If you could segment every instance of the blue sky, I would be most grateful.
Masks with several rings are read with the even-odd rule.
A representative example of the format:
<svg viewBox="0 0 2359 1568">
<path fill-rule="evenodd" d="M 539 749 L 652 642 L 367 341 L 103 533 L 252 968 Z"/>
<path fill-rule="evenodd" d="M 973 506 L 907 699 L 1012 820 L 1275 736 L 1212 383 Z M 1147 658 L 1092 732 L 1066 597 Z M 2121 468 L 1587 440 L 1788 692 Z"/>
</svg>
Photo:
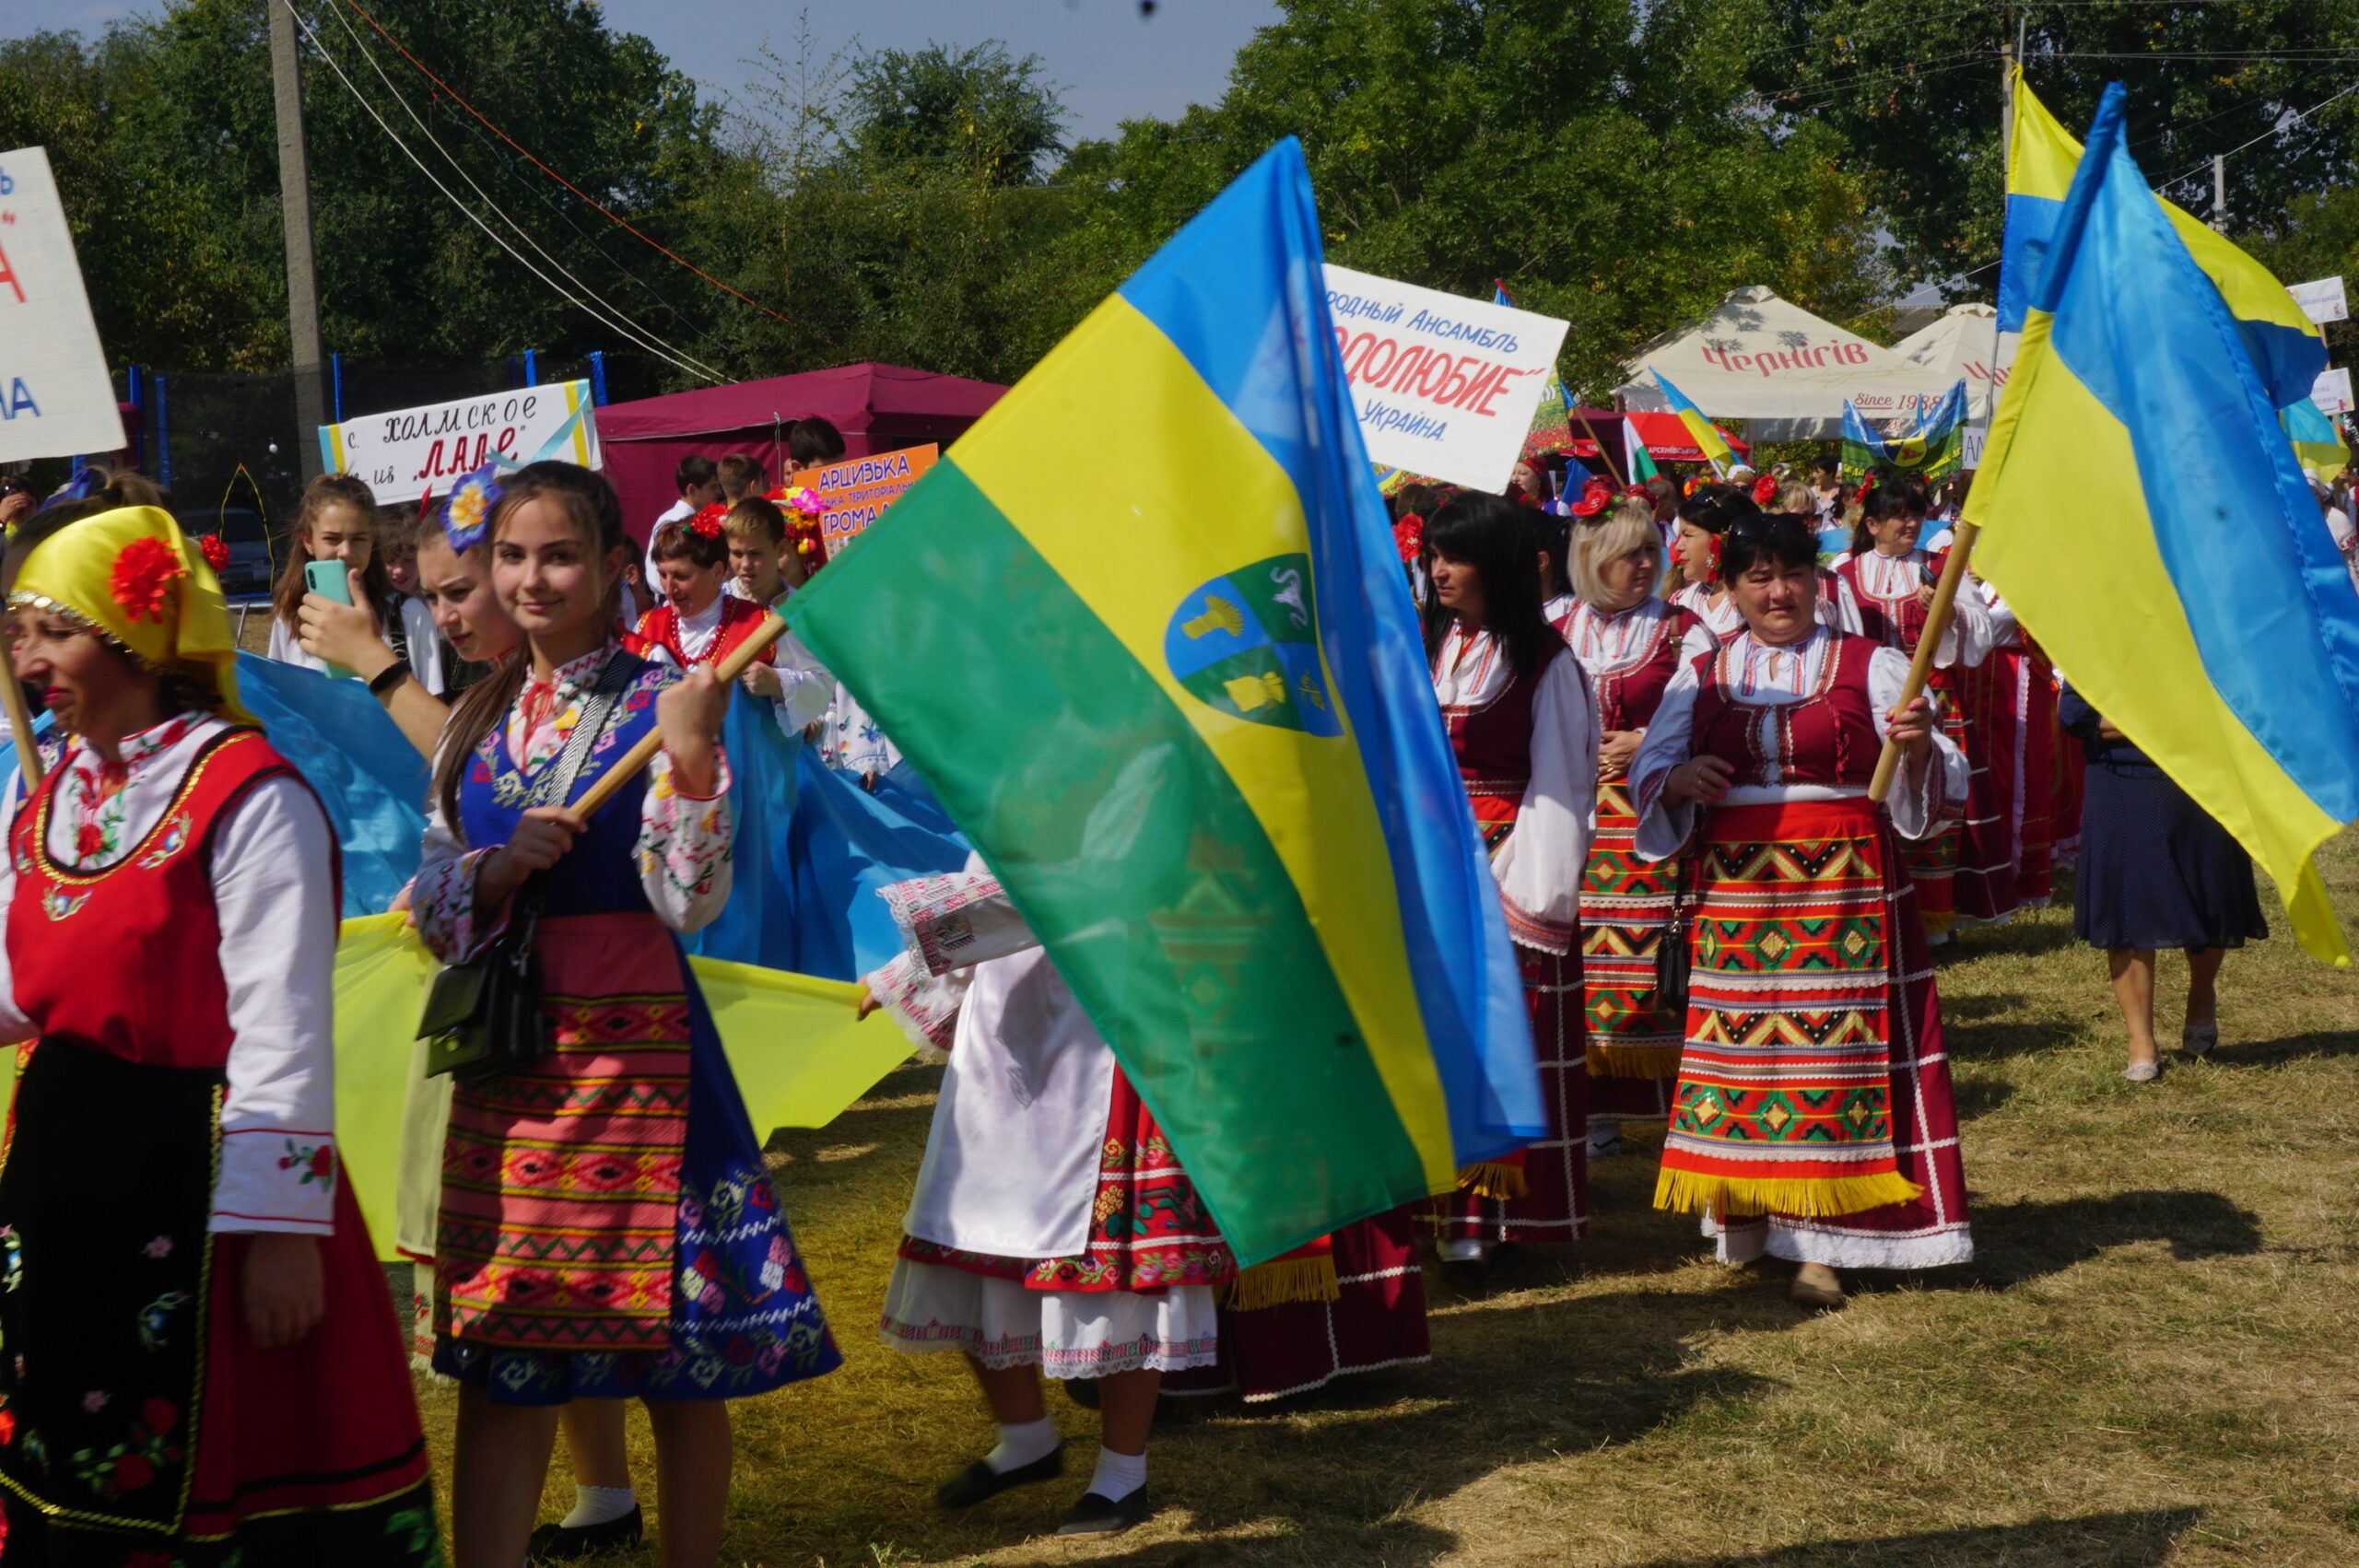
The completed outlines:
<svg viewBox="0 0 2359 1568">
<path fill-rule="evenodd" d="M 1158 0 L 1154 16 L 1142 18 L 1137 0 L 836 0 L 808 8 L 812 32 L 821 58 L 856 41 L 870 47 L 1003 41 L 1015 54 L 1037 53 L 1075 115 L 1068 130 L 1074 136 L 1110 136 L 1124 118 L 1176 117 L 1190 102 L 1214 102 L 1223 92 L 1231 58 L 1257 27 L 1277 19 L 1276 0 Z M 791 53 L 803 6 L 780 0 L 605 0 L 610 25 L 648 36 L 681 67 L 720 92 L 736 93 L 751 76 L 745 64 L 767 35 L 779 53 Z M 0 38 L 44 28 L 97 29 L 114 18 L 151 12 L 157 7 L 85 0 L 0 0 Z"/>
</svg>

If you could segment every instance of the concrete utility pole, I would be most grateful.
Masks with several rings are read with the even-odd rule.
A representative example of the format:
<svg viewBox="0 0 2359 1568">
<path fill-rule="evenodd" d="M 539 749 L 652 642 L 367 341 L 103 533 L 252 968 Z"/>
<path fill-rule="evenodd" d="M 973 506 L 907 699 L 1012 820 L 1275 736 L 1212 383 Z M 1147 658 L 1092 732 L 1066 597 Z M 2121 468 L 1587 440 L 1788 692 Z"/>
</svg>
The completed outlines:
<svg viewBox="0 0 2359 1568">
<path fill-rule="evenodd" d="M 321 334 L 296 21 L 292 0 L 271 0 L 269 6 L 271 54 L 288 294 L 291 368 L 294 375 L 299 427 L 295 441 L 306 481 L 323 472 L 316 429 L 328 421 L 322 376 L 324 355 Z"/>
<path fill-rule="evenodd" d="M 2215 231 L 2224 234 L 2227 227 L 2224 161 L 2224 156 L 2215 156 L 2212 159 L 2213 208 L 2212 225 Z"/>
</svg>

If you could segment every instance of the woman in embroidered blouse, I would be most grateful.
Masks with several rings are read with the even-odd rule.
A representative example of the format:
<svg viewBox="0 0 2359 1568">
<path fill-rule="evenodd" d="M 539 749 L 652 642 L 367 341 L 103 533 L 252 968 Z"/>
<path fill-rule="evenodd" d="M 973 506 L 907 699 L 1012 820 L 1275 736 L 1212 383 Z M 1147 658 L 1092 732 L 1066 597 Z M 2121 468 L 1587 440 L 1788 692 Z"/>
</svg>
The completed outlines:
<svg viewBox="0 0 2359 1568">
<path fill-rule="evenodd" d="M 1542 614 L 1538 572 L 1524 509 L 1497 497 L 1465 492 L 1441 507 L 1427 525 L 1434 597 L 1427 632 L 1433 680 L 1478 825 L 1490 848 L 1509 934 L 1517 943 L 1551 1123 L 1549 1137 L 1511 1156 L 1461 1172 L 1459 1192 L 1433 1201 L 1426 1213 L 1447 1265 L 1480 1270 L 1492 1246 L 1504 1240 L 1577 1240 L 1587 1229 L 1587 1079 L 1580 1017 L 1579 896 L 1590 845 L 1598 768 L 1599 721 L 1585 673 Z"/>
<path fill-rule="evenodd" d="M 1672 550 L 1686 582 L 1671 595 L 1671 602 L 1696 614 L 1717 638 L 1726 640 L 1744 629 L 1743 618 L 1718 572 L 1719 540 L 1739 518 L 1762 515 L 1761 508 L 1749 495 L 1730 485 L 1706 485 L 1680 503 Z M 1861 612 L 1849 586 L 1832 570 L 1817 572 L 1815 617 L 1820 623 L 1855 634 L 1862 629 Z"/>
<path fill-rule="evenodd" d="M 1618 500 L 1611 512 L 1575 525 L 1568 571 L 1579 600 L 1564 627 L 1567 642 L 1591 681 L 1602 724 L 1596 824 L 1581 904 L 1587 1063 L 1590 1078 L 1588 1135 L 1592 1156 L 1619 1153 L 1623 1119 L 1664 1122 L 1679 1060 L 1684 1014 L 1655 1003 L 1657 964 L 1674 909 L 1679 863 L 1640 863 L 1630 849 L 1637 824 L 1627 794 L 1627 774 L 1662 692 L 1678 669 L 1718 644 L 1695 613 L 1656 596 L 1664 555 L 1649 497 Z"/>
<path fill-rule="evenodd" d="M 1907 657 L 1914 656 L 1926 624 L 1943 559 L 1917 546 L 1930 505 L 1923 490 L 1912 481 L 1899 480 L 1879 486 L 1854 533 L 1851 550 L 1837 559 L 1834 571 L 1854 592 L 1860 604 L 1860 630 Z M 1955 669 L 1980 663 L 1998 632 L 1978 586 L 1969 580 L 1955 597 L 1954 618 L 1936 649 L 1931 689 L 1946 735 L 1963 750 L 1971 746 L 1963 712 L 1951 695 L 1956 684 Z M 1954 877 L 1960 848 L 1959 824 L 1905 847 L 1910 872 L 1918 886 L 1919 916 L 1934 943 L 1947 942 L 1956 917 Z"/>
<path fill-rule="evenodd" d="M 422 1437 L 394 1319 L 358 1209 L 341 1180 L 334 1135 L 331 975 L 339 919 L 335 844 L 324 810 L 239 707 L 232 673 L 235 645 L 217 579 L 169 513 L 97 501 L 51 509 L 10 543 L 13 657 L 70 737 L 61 760 L 14 814 L 0 889 L 8 918 L 0 981 L 0 1036 L 40 1040 L 25 1059 L 0 1188 L 0 1465 L 10 1562 L 177 1561 L 424 1565 L 438 1554 Z"/>
<path fill-rule="evenodd" d="M 732 1457 L 724 1401 L 830 1371 L 840 1361 L 808 1286 L 709 1015 L 671 932 L 698 929 L 720 911 L 731 882 L 727 762 L 716 742 L 726 692 L 702 666 L 683 673 L 641 661 L 612 641 L 616 596 L 628 553 L 613 489 L 598 474 L 545 462 L 516 472 L 490 512 L 495 588 L 526 638 L 525 654 L 471 690 L 454 713 L 435 771 L 429 827 L 414 903 L 422 936 L 447 961 L 468 957 L 513 918 L 519 895 L 540 900 L 531 941 L 542 968 L 547 1050 L 538 1062 L 454 1084 L 436 1254 L 435 1367 L 462 1382 L 454 1472 L 455 1568 L 511 1568 L 523 1558 L 561 1405 L 578 1398 L 641 1398 L 656 1434 L 663 1561 L 681 1568 L 716 1561 Z M 579 774 L 583 785 L 652 728 L 664 739 L 653 764 L 592 816 L 539 800 L 585 715 L 600 724 Z"/>
<path fill-rule="evenodd" d="M 663 602 L 641 617 L 631 643 L 634 651 L 677 668 L 719 662 L 760 623 L 764 607 L 722 591 L 730 560 L 722 512 L 710 507 L 689 521 L 665 524 L 658 530 L 650 549 Z"/>
<path fill-rule="evenodd" d="M 1719 568 L 1747 629 L 1683 669 L 1665 690 L 1630 772 L 1638 858 L 1696 857 L 1685 1041 L 1656 1205 L 1701 1214 L 1725 1261 L 1746 1262 L 1765 1252 L 1799 1262 L 1795 1299 L 1827 1307 L 1843 1302 L 1837 1267 L 1918 1268 L 1967 1260 L 1971 1244 L 1938 1001 L 1897 846 L 1953 821 L 1966 789 L 1964 756 L 1933 729 L 1924 697 L 1899 707 L 1908 662 L 1894 649 L 1814 623 L 1815 539 L 1802 518 L 1742 519 L 1729 532 Z M 1900 742 L 1905 758 L 1884 809 L 1865 799 L 1885 738 Z"/>
</svg>

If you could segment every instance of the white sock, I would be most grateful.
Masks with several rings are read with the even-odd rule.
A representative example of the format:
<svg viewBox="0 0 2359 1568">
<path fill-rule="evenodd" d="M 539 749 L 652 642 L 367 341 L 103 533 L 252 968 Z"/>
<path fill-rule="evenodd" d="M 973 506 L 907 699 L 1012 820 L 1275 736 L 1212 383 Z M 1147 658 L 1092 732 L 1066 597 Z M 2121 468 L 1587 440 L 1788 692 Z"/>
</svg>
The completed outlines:
<svg viewBox="0 0 2359 1568">
<path fill-rule="evenodd" d="M 559 1523 L 566 1528 L 581 1528 L 608 1523 L 628 1515 L 637 1505 L 634 1488 L 628 1486 L 617 1487 L 577 1486 L 575 1506 Z"/>
<path fill-rule="evenodd" d="M 1058 1447 L 1060 1439 L 1053 1419 L 1045 1416 L 1036 1422 L 998 1425 L 999 1443 L 986 1457 L 986 1462 L 995 1474 L 1004 1474 L 1044 1458 Z"/>
<path fill-rule="evenodd" d="M 1486 1255 L 1485 1244 L 1479 1239 L 1466 1238 L 1450 1238 L 1441 1241 L 1440 1253 L 1444 1261 L 1483 1261 Z"/>
<path fill-rule="evenodd" d="M 1095 1473 L 1087 1490 L 1116 1503 L 1143 1488 L 1146 1475 L 1147 1459 L 1144 1452 L 1135 1456 L 1120 1455 L 1101 1445 Z"/>
</svg>

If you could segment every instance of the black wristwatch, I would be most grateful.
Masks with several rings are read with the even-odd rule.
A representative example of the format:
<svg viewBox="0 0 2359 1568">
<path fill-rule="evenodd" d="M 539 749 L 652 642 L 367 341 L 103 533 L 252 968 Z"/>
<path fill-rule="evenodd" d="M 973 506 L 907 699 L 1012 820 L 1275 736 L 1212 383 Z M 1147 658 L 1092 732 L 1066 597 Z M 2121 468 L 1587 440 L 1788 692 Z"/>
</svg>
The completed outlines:
<svg viewBox="0 0 2359 1568">
<path fill-rule="evenodd" d="M 410 664 L 405 659 L 397 659 L 368 682 L 368 688 L 371 695 L 381 697 L 394 686 L 413 673 Z"/>
</svg>

